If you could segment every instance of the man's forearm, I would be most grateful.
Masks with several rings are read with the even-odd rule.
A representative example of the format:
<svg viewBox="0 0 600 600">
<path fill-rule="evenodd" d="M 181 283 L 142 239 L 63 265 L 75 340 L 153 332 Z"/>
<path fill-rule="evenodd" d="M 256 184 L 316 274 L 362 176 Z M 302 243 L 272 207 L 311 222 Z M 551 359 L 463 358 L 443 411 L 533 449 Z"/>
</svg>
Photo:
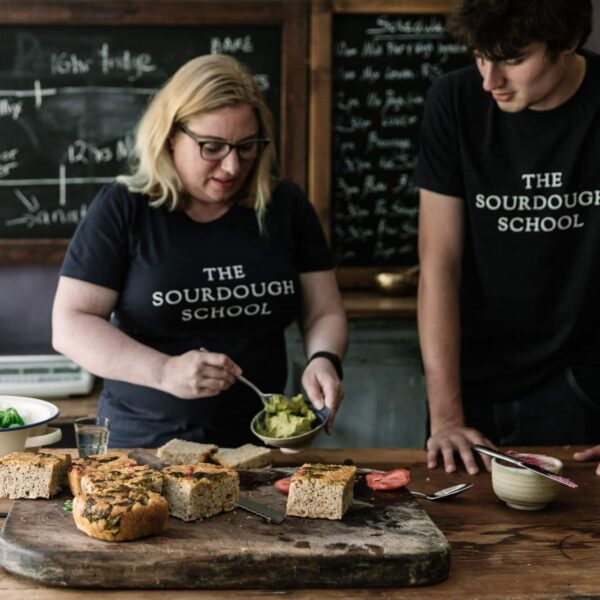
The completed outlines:
<svg viewBox="0 0 600 600">
<path fill-rule="evenodd" d="M 456 277 L 450 272 L 429 273 L 426 269 L 421 274 L 418 299 L 418 323 L 422 357 L 424 363 L 432 433 L 442 427 L 451 425 L 464 426 L 464 417 L 462 405 L 460 379 L 460 327 L 458 282 Z"/>
</svg>

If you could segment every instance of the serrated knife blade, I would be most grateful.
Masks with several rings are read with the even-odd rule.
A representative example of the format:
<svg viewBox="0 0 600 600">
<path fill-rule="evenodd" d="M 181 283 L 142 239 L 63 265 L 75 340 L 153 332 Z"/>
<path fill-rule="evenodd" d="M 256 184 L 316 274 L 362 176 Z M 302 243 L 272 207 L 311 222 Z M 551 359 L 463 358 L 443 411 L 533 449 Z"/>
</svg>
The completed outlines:
<svg viewBox="0 0 600 600">
<path fill-rule="evenodd" d="M 263 518 L 269 522 L 277 525 L 283 522 L 285 518 L 285 515 L 279 511 L 271 508 L 265 505 L 239 495 L 238 502 L 238 507 Z"/>
</svg>

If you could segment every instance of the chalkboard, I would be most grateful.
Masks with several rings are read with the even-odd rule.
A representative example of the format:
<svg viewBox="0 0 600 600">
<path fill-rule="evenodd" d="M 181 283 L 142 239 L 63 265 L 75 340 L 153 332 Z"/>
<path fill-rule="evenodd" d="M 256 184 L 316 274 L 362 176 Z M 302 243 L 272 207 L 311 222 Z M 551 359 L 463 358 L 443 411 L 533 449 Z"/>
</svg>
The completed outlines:
<svg viewBox="0 0 600 600">
<path fill-rule="evenodd" d="M 418 143 L 420 123 L 426 92 L 433 79 L 445 72 L 465 65 L 469 60 L 463 46 L 450 39 L 444 28 L 444 14 L 334 14 L 332 28 L 332 61 L 331 210 L 331 242 L 337 265 L 344 267 L 401 266 L 417 264 L 418 192 L 412 181 Z"/>
<path fill-rule="evenodd" d="M 194 56 L 209 53 L 231 54 L 248 65 L 255 74 L 275 118 L 277 150 L 281 175 L 306 186 L 307 162 L 307 69 L 309 2 L 278 0 L 87 0 L 0 0 L 0 264 L 61 264 L 68 240 L 100 185 L 124 171 L 131 152 L 134 126 L 153 94 L 179 66 Z"/>
<path fill-rule="evenodd" d="M 181 26 L 176 28 L 142 27 L 33 27 L 3 26 L 0 33 L 0 238 L 69 238 L 99 188 L 120 173 L 126 172 L 134 141 L 134 127 L 153 94 L 186 61 L 201 54 L 224 53 L 232 55 L 248 65 L 253 72 L 278 123 L 280 114 L 281 64 L 281 26 Z"/>
</svg>

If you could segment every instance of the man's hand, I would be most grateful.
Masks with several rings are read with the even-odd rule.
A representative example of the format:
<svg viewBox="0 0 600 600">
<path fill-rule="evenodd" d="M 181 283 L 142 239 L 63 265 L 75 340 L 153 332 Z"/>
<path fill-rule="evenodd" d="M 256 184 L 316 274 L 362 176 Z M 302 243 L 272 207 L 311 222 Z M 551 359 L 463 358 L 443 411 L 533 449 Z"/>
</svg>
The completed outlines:
<svg viewBox="0 0 600 600">
<path fill-rule="evenodd" d="M 600 444 L 582 451 L 576 452 L 573 454 L 573 458 L 578 461 L 584 461 L 598 459 L 600 458 Z M 600 463 L 596 469 L 596 474 L 600 476 Z"/>
<path fill-rule="evenodd" d="M 489 446 L 495 449 L 495 445 L 477 430 L 464 426 L 447 426 L 438 429 L 432 434 L 427 443 L 427 464 L 430 469 L 437 467 L 437 455 L 442 454 L 445 471 L 450 474 L 456 471 L 455 452 L 459 455 L 468 473 L 475 474 L 479 471 L 471 446 L 477 444 Z M 491 458 L 484 455 L 482 459 L 486 469 L 491 470 Z"/>
</svg>

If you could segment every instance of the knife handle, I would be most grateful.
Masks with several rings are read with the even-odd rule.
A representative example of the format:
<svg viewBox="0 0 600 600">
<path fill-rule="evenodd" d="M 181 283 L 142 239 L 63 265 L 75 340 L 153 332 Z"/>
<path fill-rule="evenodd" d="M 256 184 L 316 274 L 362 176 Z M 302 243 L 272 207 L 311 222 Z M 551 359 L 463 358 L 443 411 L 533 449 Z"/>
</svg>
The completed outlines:
<svg viewBox="0 0 600 600">
<path fill-rule="evenodd" d="M 477 444 L 473 444 L 472 449 L 476 451 L 490 456 L 502 461 L 508 462 L 517 466 L 522 466 L 523 461 L 517 458 L 513 458 L 513 457 L 507 454 L 496 451 L 488 447 Z"/>
</svg>

